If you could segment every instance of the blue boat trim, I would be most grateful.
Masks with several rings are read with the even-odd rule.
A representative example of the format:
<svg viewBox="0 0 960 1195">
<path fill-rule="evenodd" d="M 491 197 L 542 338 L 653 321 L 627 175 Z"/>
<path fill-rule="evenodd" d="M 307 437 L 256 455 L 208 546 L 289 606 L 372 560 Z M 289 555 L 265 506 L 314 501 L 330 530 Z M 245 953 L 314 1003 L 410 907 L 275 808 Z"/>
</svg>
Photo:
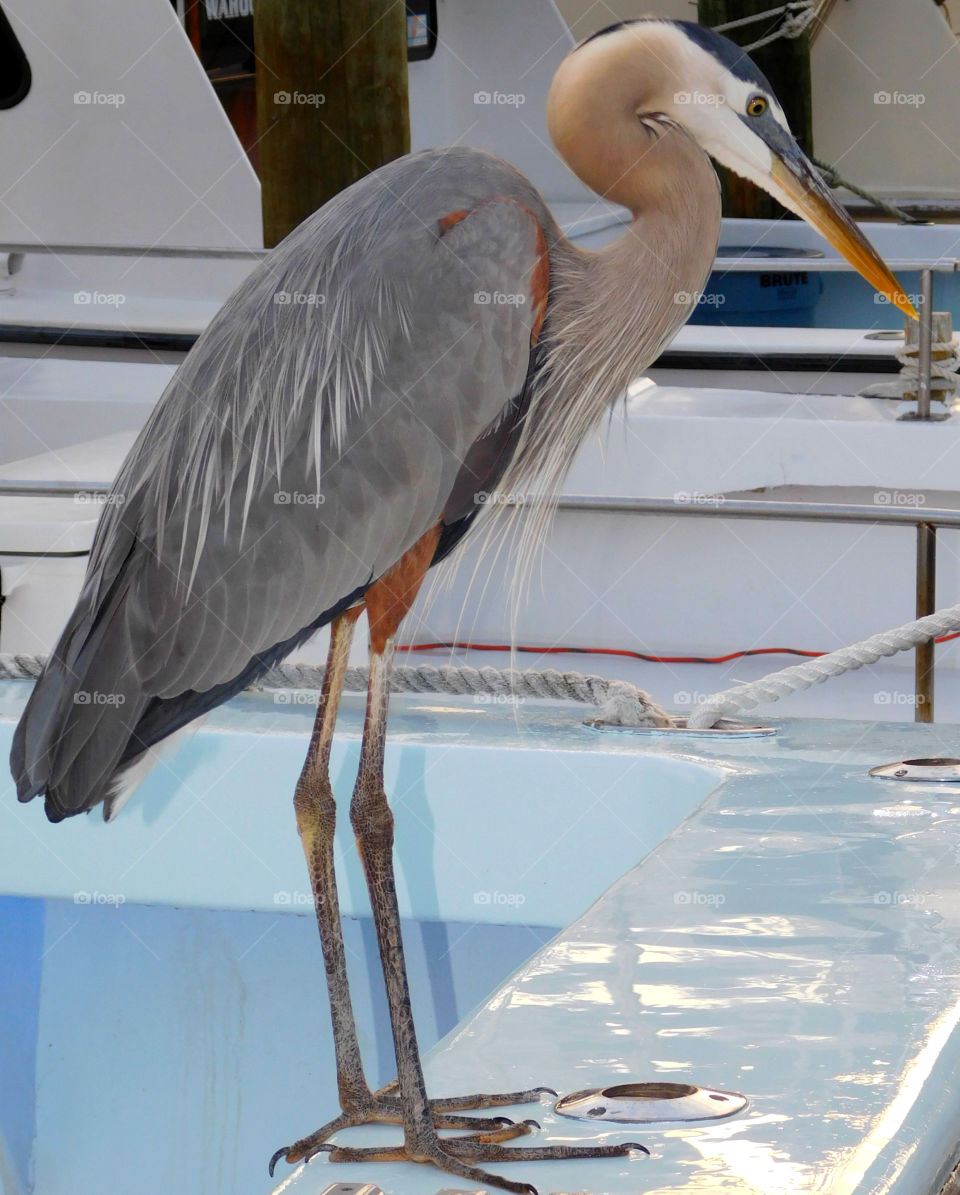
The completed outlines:
<svg viewBox="0 0 960 1195">
<path fill-rule="evenodd" d="M 652 1150 L 651 1158 L 510 1165 L 503 1172 L 551 1192 L 586 1190 L 622 1195 L 679 1189 L 704 1195 L 917 1195 L 938 1192 L 960 1154 L 960 905 L 955 896 L 960 810 L 950 789 L 934 784 L 883 784 L 867 774 L 881 760 L 955 755 L 955 727 L 784 720 L 774 738 L 673 740 L 592 733 L 575 708 L 532 702 L 508 709 L 421 695 L 394 700 L 388 785 L 398 810 L 398 868 L 406 914 L 432 933 L 409 932 L 420 1024 L 444 1028 L 436 1006 L 438 982 L 459 993 L 457 1016 L 469 1006 L 463 979 L 473 962 L 495 974 L 498 938 L 438 979 L 461 933 L 527 933 L 532 945 L 570 921 L 427 1054 L 426 1075 L 433 1095 L 548 1084 L 563 1093 L 626 1082 L 663 1081 L 743 1093 L 750 1105 L 731 1119 L 672 1127 L 597 1126 L 561 1118 L 548 1106 L 515 1110 L 541 1121 L 543 1141 L 640 1140 Z M 293 898 L 305 887 L 289 802 L 314 708 L 262 694 L 242 696 L 221 709 L 110 827 L 88 818 L 52 827 L 7 794 L 0 890 L 50 897 L 96 883 L 87 908 L 48 898 L 37 1048 L 37 1129 L 33 1163 L 45 1195 L 92 1194 L 105 1178 L 90 1161 L 112 1146 L 111 1177 L 149 1193 L 178 1189 L 240 1195 L 271 1190 L 255 1161 L 332 1110 L 335 1098 L 329 1063 L 319 959 L 298 930 L 315 932 Z M 336 1166 L 320 1158 L 284 1182 L 291 1195 L 315 1195 L 333 1182 L 373 1182 L 388 1195 L 431 1195 L 450 1183 L 433 1168 L 395 1165 Z M 342 884 L 354 967 L 372 945 L 352 920 L 363 908 L 362 885 L 346 841 Z M 334 767 L 337 790 L 350 791 L 361 708 L 349 698 Z M 0 739 L 8 737 L 28 686 L 0 685 Z M 125 867 L 131 899 L 121 910 L 96 903 Z M 351 1130 L 354 1144 L 394 1138 L 395 1129 Z M 390 1046 L 376 1035 L 371 1071 L 382 1078 Z M 142 908 L 139 901 L 191 905 L 194 909 Z M 368 1025 L 366 983 L 360 982 L 361 1022 Z M 155 1132 L 157 1106 L 174 1127 Z"/>
</svg>

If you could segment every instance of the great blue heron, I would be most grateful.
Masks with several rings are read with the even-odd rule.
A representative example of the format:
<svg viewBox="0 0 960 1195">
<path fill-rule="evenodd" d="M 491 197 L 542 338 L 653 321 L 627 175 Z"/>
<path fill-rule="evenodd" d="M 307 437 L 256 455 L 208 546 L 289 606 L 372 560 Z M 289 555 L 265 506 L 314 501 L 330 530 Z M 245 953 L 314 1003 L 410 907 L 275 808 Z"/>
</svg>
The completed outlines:
<svg viewBox="0 0 960 1195">
<path fill-rule="evenodd" d="M 11 763 L 22 802 L 43 793 L 51 822 L 103 805 L 110 819 L 151 761 L 154 746 L 242 689 L 325 624 L 332 624 L 329 657 L 316 722 L 295 796 L 296 817 L 314 892 L 332 1014 L 341 1113 L 327 1125 L 275 1155 L 295 1161 L 327 1148 L 334 1160 L 425 1160 L 476 1183 L 520 1192 L 533 1188 L 488 1174 L 476 1162 L 621 1154 L 630 1146 L 526 1149 L 501 1144 L 530 1126 L 458 1116 L 459 1109 L 517 1104 L 538 1090 L 430 1102 L 426 1095 L 407 986 L 392 862 L 393 820 L 382 783 L 384 742 L 393 639 L 429 568 L 447 555 L 475 522 L 479 491 L 555 488 L 585 435 L 686 319 L 712 267 L 720 224 L 719 188 L 710 155 L 760 185 L 820 230 L 872 284 L 913 315 L 894 278 L 797 147 L 767 80 L 732 42 L 694 23 L 646 19 L 610 26 L 583 42 L 562 62 L 548 98 L 549 129 L 561 155 L 588 187 L 634 213 L 629 230 L 611 246 L 585 253 L 565 239 L 536 188 L 504 160 L 465 147 L 423 151 L 392 162 L 348 188 L 298 227 L 235 291 L 181 364 L 128 456 L 98 526 L 81 596 L 16 729 Z M 328 773 L 331 740 L 354 623 L 364 608 L 369 618 L 370 676 L 360 766 L 350 812 L 368 883 L 392 1018 L 398 1082 L 372 1094 L 364 1076 L 349 993 L 334 871 L 335 802 Z M 403 1124 L 402 1146 L 354 1150 L 326 1144 L 337 1129 L 375 1120 Z M 112 701 L 75 702 L 78 692 L 111 693 Z M 487 1131 L 440 1139 L 438 1128 Z"/>
</svg>

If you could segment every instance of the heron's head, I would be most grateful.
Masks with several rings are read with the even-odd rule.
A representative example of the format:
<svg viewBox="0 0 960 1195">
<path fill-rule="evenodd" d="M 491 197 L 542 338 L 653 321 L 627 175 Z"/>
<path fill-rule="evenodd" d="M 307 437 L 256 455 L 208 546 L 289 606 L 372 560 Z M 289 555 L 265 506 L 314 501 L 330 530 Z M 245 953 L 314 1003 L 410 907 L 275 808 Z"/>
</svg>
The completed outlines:
<svg viewBox="0 0 960 1195">
<path fill-rule="evenodd" d="M 625 158 L 632 152 L 640 176 L 651 138 L 639 136 L 642 129 L 655 130 L 657 124 L 679 126 L 712 158 L 766 190 L 787 208 L 816 228 L 873 286 L 906 314 L 916 318 L 916 313 L 887 266 L 847 212 L 840 205 L 795 140 L 769 83 L 741 48 L 709 28 L 690 22 L 646 18 L 614 25 L 587 38 L 565 60 L 555 78 L 548 103 L 548 123 L 555 142 L 568 161 L 576 157 L 577 144 L 591 138 L 595 145 L 609 138 L 619 143 L 607 162 L 623 178 Z M 610 118 L 603 127 L 589 128 L 584 110 L 593 88 L 602 89 Z M 593 150 L 593 161 L 601 163 L 585 181 L 602 193 L 618 199 L 616 180 L 603 187 L 603 148 Z"/>
</svg>

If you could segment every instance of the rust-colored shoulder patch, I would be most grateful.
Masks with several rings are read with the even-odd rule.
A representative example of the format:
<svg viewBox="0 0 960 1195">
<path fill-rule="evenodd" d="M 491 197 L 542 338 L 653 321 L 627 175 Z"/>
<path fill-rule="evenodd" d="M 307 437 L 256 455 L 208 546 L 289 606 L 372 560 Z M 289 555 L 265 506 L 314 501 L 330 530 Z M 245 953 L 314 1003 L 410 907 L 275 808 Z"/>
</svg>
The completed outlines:
<svg viewBox="0 0 960 1195">
<path fill-rule="evenodd" d="M 386 641 L 394 635 L 400 622 L 410 609 L 433 558 L 442 529 L 442 523 L 438 521 L 365 591 L 364 600 L 368 614 L 371 650 L 380 654 L 385 648 Z"/>
<path fill-rule="evenodd" d="M 441 236 L 447 232 L 467 216 L 469 213 L 467 209 L 462 209 L 453 211 L 440 218 L 438 222 Z"/>
</svg>

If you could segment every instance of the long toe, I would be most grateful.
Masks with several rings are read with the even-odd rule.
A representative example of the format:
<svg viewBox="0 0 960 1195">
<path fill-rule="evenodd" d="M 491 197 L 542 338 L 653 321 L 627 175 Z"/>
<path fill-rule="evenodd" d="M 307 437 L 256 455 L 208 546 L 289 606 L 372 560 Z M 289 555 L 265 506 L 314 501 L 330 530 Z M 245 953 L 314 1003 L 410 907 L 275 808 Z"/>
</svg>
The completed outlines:
<svg viewBox="0 0 960 1195">
<path fill-rule="evenodd" d="M 509 1180 L 475 1166 L 476 1162 L 524 1162 L 629 1156 L 635 1152 L 650 1153 L 643 1144 L 632 1142 L 610 1145 L 519 1147 L 504 1147 L 500 1142 L 528 1133 L 533 1122 L 504 1127 L 487 1134 L 477 1134 L 422 1142 L 413 1147 L 407 1145 L 355 1148 L 328 1143 L 320 1144 L 313 1153 L 326 1152 L 333 1163 L 416 1161 L 432 1163 L 441 1170 L 469 1180 L 481 1187 L 493 1186 L 522 1195 L 529 1193 L 537 1195 L 536 1189 L 530 1184 Z"/>
<path fill-rule="evenodd" d="M 342 1113 L 309 1136 L 300 1139 L 292 1144 L 278 1149 L 271 1157 L 268 1168 L 269 1176 L 273 1177 L 277 1163 L 283 1158 L 289 1163 L 293 1164 L 312 1156 L 320 1145 L 340 1130 L 363 1122 L 354 1117 Z"/>
<path fill-rule="evenodd" d="M 341 1114 L 313 1133 L 277 1150 L 270 1159 L 269 1173 L 272 1178 L 277 1164 L 282 1158 L 292 1164 L 309 1159 L 317 1153 L 333 1135 L 343 1129 L 363 1124 L 378 1123 L 401 1125 L 403 1120 L 400 1102 L 376 1096 L 367 1108 Z M 433 1115 L 434 1128 L 446 1130 L 468 1130 L 471 1136 L 460 1139 L 494 1142 L 513 1139 L 529 1133 L 532 1122 L 515 1122 L 505 1117 L 461 1116 L 446 1111 L 437 1111 Z"/>
<path fill-rule="evenodd" d="M 641 1144 L 633 1142 L 620 1143 L 615 1145 L 518 1147 L 505 1148 L 493 1142 L 488 1144 L 465 1137 L 443 1140 L 444 1150 L 457 1156 L 474 1161 L 490 1162 L 564 1160 L 628 1156 L 635 1152 L 649 1154 L 649 1150 Z"/>
<path fill-rule="evenodd" d="M 467 1180 L 481 1188 L 494 1187 L 521 1195 L 538 1195 L 536 1187 L 528 1183 L 512 1181 L 462 1161 L 445 1152 L 439 1142 L 434 1146 L 418 1147 L 415 1158 L 406 1147 L 374 1147 L 354 1148 L 324 1145 L 317 1150 L 327 1152 L 331 1161 L 335 1163 L 412 1160 L 434 1163 L 441 1170 Z"/>
</svg>

